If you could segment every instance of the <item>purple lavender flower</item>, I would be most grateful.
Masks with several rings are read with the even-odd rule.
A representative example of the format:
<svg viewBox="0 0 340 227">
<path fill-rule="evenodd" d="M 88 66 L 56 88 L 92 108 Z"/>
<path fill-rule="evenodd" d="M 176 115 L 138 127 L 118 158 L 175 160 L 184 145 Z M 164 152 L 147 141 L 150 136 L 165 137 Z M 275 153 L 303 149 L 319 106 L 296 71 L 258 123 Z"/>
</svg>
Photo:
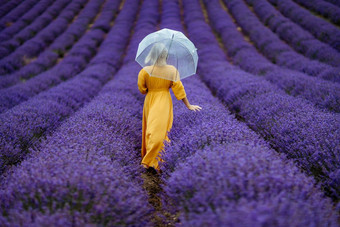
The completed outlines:
<svg viewBox="0 0 340 227">
<path fill-rule="evenodd" d="M 234 63 L 238 64 L 241 68 L 249 72 L 263 76 L 269 81 L 288 93 L 290 95 L 303 97 L 321 108 L 336 112 L 340 112 L 340 89 L 339 84 L 313 77 L 307 75 L 296 71 L 282 68 L 270 62 L 259 53 L 256 50 L 253 46 L 243 40 L 243 37 L 226 12 L 221 7 L 218 1 L 206 1 L 207 10 L 211 26 L 215 29 L 217 33 L 221 35 L 221 39 Z"/>
<path fill-rule="evenodd" d="M 266 1 L 262 0 L 246 0 L 253 8 L 256 14 L 262 22 L 266 25 L 282 39 L 292 46 L 297 51 L 312 59 L 316 59 L 325 63 L 332 65 L 336 67 L 340 64 L 340 54 L 336 50 L 332 48 L 328 45 L 318 40 L 310 33 L 288 19 L 281 15 L 279 11 L 275 9 L 276 8 Z"/>
<path fill-rule="evenodd" d="M 309 103 L 299 98 L 294 98 L 286 94 L 261 78 L 249 74 L 229 65 L 225 57 L 221 56 L 223 52 L 219 47 L 215 38 L 210 29 L 205 22 L 199 3 L 195 0 L 185 2 L 184 7 L 186 13 L 190 7 L 190 12 L 198 11 L 202 16 L 197 16 L 198 13 L 192 14 L 185 14 L 185 21 L 187 25 L 189 36 L 198 47 L 201 61 L 205 64 L 199 64 L 199 73 L 205 82 L 228 107 L 234 113 L 250 127 L 262 136 L 275 148 L 297 161 L 298 166 L 309 174 L 313 175 L 322 185 L 325 189 L 325 193 L 330 196 L 336 201 L 338 200 L 340 193 L 330 176 L 338 168 L 340 155 L 339 144 L 339 132 L 340 118 L 335 114 L 328 113 L 319 110 Z"/>
<path fill-rule="evenodd" d="M 269 0 L 272 4 L 276 5 L 278 9 L 282 14 L 301 26 L 313 34 L 317 38 L 322 41 L 327 43 L 337 50 L 340 50 L 340 42 L 339 38 L 340 36 L 340 32 L 338 28 L 324 20 L 317 17 L 311 14 L 308 10 L 304 9 L 297 4 L 290 0 L 279 1 L 275 0 Z"/>
<path fill-rule="evenodd" d="M 1 157 L 1 170 L 8 166 L 18 162 L 24 157 L 28 147 L 36 144 L 42 135 L 56 128 L 60 122 L 88 102 L 99 92 L 102 87 L 113 75 L 120 64 L 120 59 L 116 58 L 116 62 L 111 62 L 111 65 L 103 63 L 89 64 L 87 68 L 72 79 L 68 81 L 50 89 L 7 111 L 0 116 L 1 124 L 1 146 L 2 150 Z M 133 16 L 136 12 L 138 6 L 133 6 L 134 2 L 129 2 L 117 17 L 115 26 L 109 32 L 108 36 L 102 44 L 103 48 L 99 51 L 105 53 L 107 57 L 118 55 L 121 56 L 123 53 L 122 45 L 127 45 L 129 38 L 129 30 L 133 24 L 134 18 Z M 43 77 L 44 83 L 38 84 L 31 90 L 25 90 L 27 93 L 42 90 L 42 86 L 49 86 L 55 82 L 60 83 L 60 78 L 55 78 L 51 77 Z M 101 39 L 96 35 L 104 33 L 102 30 L 94 29 L 90 38 Z M 118 41 L 112 46 L 112 40 Z M 64 71 L 66 77 L 70 71 Z M 93 63 L 97 59 L 93 58 Z M 116 64 L 116 68 L 111 66 Z"/>
<path fill-rule="evenodd" d="M 268 150 L 260 146 L 248 145 L 240 143 L 233 143 L 226 145 L 209 145 L 189 158 L 186 162 L 179 165 L 166 182 L 165 191 L 180 213 L 179 221 L 184 226 L 202 226 L 206 225 L 221 226 L 261 226 L 265 225 L 276 226 L 298 226 L 302 225 L 329 226 L 337 226 L 338 215 L 333 209 L 330 199 L 324 197 L 319 188 L 315 188 L 313 180 L 303 175 L 293 164 L 284 161 Z"/>
<path fill-rule="evenodd" d="M 282 41 L 268 28 L 263 25 L 259 20 L 248 8 L 242 1 L 235 1 L 223 0 L 228 7 L 230 12 L 233 16 L 238 24 L 242 27 L 242 29 L 250 38 L 254 43 L 259 51 L 265 55 L 269 60 L 278 65 L 282 66 L 324 79 L 336 82 L 340 82 L 340 69 L 315 60 L 311 60 L 296 52 L 288 45 Z"/>
</svg>

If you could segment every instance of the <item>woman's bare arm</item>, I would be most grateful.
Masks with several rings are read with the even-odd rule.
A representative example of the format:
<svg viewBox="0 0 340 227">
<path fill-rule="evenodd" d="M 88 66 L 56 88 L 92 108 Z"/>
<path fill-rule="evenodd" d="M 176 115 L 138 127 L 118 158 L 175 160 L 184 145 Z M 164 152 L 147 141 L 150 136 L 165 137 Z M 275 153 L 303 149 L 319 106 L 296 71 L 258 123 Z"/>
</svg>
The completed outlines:
<svg viewBox="0 0 340 227">
<path fill-rule="evenodd" d="M 196 111 L 196 110 L 200 111 L 202 108 L 200 106 L 196 105 L 191 105 L 186 97 L 182 99 L 183 102 L 189 110 L 191 110 Z"/>
</svg>

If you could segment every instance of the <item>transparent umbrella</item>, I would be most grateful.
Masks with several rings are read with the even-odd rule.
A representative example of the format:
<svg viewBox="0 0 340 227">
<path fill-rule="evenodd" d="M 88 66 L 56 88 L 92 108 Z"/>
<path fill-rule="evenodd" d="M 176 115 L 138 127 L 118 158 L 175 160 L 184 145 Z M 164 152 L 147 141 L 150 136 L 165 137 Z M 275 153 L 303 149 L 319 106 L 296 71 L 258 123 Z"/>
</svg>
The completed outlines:
<svg viewBox="0 0 340 227">
<path fill-rule="evenodd" d="M 161 30 L 151 33 L 144 38 L 139 44 L 135 60 L 147 71 L 150 76 L 157 77 L 174 81 L 181 80 L 196 73 L 198 59 L 197 50 L 193 43 L 181 32 L 165 28 Z M 157 68 L 166 67 L 171 70 L 154 70 Z"/>
</svg>

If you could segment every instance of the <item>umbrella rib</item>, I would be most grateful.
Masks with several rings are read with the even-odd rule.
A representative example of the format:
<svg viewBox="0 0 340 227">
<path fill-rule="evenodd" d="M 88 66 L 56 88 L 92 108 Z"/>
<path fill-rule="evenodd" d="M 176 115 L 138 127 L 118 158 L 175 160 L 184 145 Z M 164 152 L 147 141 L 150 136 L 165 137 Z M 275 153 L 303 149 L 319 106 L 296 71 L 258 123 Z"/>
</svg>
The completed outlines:
<svg viewBox="0 0 340 227">
<path fill-rule="evenodd" d="M 170 43 L 168 52 L 169 54 L 170 50 L 173 40 L 174 36 L 174 34 L 172 34 L 171 43 Z M 169 55 L 168 53 L 167 58 L 166 60 L 167 60 Z"/>
<path fill-rule="evenodd" d="M 194 69 L 196 67 L 195 62 L 195 58 L 194 60 L 193 54 L 190 54 L 190 55 L 192 59 L 193 64 L 194 62 Z M 180 42 L 177 43 L 179 44 L 188 50 L 189 50 L 189 54 L 190 53 L 190 49 L 188 48 Z M 175 41 L 176 41 L 176 40 L 175 39 Z"/>
</svg>

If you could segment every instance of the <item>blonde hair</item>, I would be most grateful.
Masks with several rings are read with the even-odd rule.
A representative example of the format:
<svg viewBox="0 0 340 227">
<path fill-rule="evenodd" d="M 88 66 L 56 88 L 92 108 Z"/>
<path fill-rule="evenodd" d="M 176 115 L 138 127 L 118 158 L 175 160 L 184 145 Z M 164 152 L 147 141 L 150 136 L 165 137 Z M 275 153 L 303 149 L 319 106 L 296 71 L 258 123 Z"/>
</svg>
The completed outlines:
<svg viewBox="0 0 340 227">
<path fill-rule="evenodd" d="M 149 63 L 152 65 L 159 64 L 162 60 L 166 60 L 167 54 L 168 56 L 168 51 L 166 47 L 163 43 L 155 43 L 152 47 L 150 51 L 145 60 L 145 64 Z"/>
</svg>

